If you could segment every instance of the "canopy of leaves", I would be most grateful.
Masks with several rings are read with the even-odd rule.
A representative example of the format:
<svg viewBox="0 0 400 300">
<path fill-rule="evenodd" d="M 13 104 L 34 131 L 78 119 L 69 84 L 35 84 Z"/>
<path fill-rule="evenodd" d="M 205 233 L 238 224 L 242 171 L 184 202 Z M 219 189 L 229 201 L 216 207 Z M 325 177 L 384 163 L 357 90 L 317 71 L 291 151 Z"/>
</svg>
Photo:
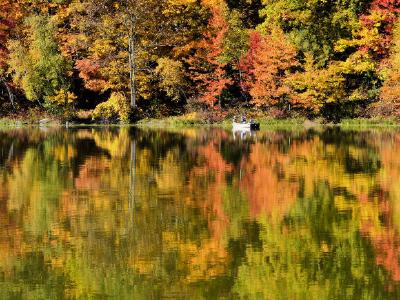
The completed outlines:
<svg viewBox="0 0 400 300">
<path fill-rule="evenodd" d="M 55 28 L 52 22 L 46 16 L 32 16 L 26 20 L 27 29 L 25 38 L 21 40 L 11 40 L 8 45 L 10 56 L 9 64 L 15 83 L 20 85 L 26 94 L 27 99 L 34 101 L 43 101 L 48 97 L 55 96 L 59 90 L 68 88 L 68 77 L 69 65 L 67 61 L 60 53 L 58 45 L 55 39 Z"/>
<path fill-rule="evenodd" d="M 0 71 L 4 80 L 14 79 L 13 89 L 21 91 L 28 100 L 42 101 L 66 91 L 77 94 L 76 105 L 87 104 L 93 108 L 113 92 L 137 98 L 140 109 L 154 112 L 159 115 L 183 111 L 187 102 L 200 103 L 202 108 L 214 112 L 217 105 L 220 110 L 236 109 L 244 106 L 262 112 L 272 107 L 305 115 L 346 116 L 369 113 L 368 107 L 378 101 L 380 92 L 385 98 L 389 91 L 388 86 L 394 87 L 395 75 L 393 32 L 400 10 L 400 0 L 237 0 L 125 0 L 121 1 L 101 0 L 10 1 L 0 0 Z M 279 38 L 270 40 L 278 31 Z"/>
</svg>

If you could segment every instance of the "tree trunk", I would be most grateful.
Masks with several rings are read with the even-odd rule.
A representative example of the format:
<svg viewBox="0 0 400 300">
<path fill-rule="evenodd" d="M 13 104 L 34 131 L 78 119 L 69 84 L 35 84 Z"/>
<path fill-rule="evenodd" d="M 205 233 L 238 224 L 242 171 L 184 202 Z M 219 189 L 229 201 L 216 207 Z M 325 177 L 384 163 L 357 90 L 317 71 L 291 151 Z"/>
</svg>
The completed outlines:
<svg viewBox="0 0 400 300">
<path fill-rule="evenodd" d="M 135 44 L 134 46 L 135 41 L 132 33 L 129 37 L 129 59 L 130 87 L 131 95 L 130 100 L 130 104 L 131 108 L 136 108 L 136 69 Z"/>
<path fill-rule="evenodd" d="M 9 98 L 9 99 L 11 103 L 13 108 L 15 109 L 15 107 L 14 94 L 13 94 L 11 89 L 7 83 L 3 78 L 2 80 L 1 80 L 6 88 Z"/>
</svg>

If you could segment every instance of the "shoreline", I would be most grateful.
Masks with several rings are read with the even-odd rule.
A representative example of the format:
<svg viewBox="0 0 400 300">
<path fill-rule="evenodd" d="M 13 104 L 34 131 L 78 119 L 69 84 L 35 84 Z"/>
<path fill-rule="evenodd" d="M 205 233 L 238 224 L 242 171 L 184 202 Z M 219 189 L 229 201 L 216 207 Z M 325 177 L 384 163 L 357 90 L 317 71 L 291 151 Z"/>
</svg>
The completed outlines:
<svg viewBox="0 0 400 300">
<path fill-rule="evenodd" d="M 71 128 L 78 127 L 130 127 L 162 129 L 163 128 L 218 128 L 231 129 L 231 119 L 226 119 L 221 122 L 210 122 L 194 118 L 188 118 L 184 116 L 178 116 L 176 117 L 168 117 L 157 119 L 143 119 L 135 123 L 88 123 L 76 121 L 72 122 L 68 122 L 68 126 L 60 120 L 55 118 L 33 119 L 27 119 L 19 118 L 13 119 L 5 117 L 0 118 L 0 129 L 5 128 L 45 127 L 67 127 Z M 381 119 L 373 118 L 369 119 L 365 118 L 347 119 L 343 120 L 339 123 L 326 123 L 322 120 L 309 120 L 305 118 L 287 119 L 259 118 L 261 129 L 300 128 L 337 127 L 344 129 L 352 129 L 395 128 L 400 127 L 400 123 L 394 119 L 387 118 Z"/>
</svg>

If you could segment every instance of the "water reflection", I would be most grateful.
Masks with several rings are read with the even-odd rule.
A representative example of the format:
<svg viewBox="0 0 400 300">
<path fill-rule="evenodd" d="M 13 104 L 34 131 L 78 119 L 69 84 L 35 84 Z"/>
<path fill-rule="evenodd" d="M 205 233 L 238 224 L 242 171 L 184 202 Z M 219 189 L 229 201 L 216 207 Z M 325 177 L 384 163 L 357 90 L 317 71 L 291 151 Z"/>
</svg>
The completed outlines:
<svg viewBox="0 0 400 300">
<path fill-rule="evenodd" d="M 222 298 L 255 299 L 395 299 L 400 297 L 400 201 L 400 161 L 400 132 L 345 132 L 338 129 L 258 132 L 253 136 L 242 139 L 222 130 L 143 131 L 131 128 L 65 130 L 18 129 L 0 132 L 0 298 L 44 299 L 78 298 L 157 299 L 162 298 L 207 299 Z"/>
</svg>

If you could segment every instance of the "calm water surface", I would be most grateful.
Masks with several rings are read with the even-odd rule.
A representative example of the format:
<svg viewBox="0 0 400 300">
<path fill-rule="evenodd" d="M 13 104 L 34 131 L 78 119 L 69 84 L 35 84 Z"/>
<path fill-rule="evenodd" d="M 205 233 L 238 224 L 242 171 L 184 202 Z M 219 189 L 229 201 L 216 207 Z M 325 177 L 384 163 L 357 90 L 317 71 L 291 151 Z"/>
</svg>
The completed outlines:
<svg viewBox="0 0 400 300">
<path fill-rule="evenodd" d="M 392 131 L 351 132 L 338 129 L 258 132 L 255 136 L 242 137 L 222 130 L 143 131 L 131 128 L 99 129 L 24 129 L 0 131 L 0 299 L 328 299 L 400 299 L 400 132 Z"/>
</svg>

